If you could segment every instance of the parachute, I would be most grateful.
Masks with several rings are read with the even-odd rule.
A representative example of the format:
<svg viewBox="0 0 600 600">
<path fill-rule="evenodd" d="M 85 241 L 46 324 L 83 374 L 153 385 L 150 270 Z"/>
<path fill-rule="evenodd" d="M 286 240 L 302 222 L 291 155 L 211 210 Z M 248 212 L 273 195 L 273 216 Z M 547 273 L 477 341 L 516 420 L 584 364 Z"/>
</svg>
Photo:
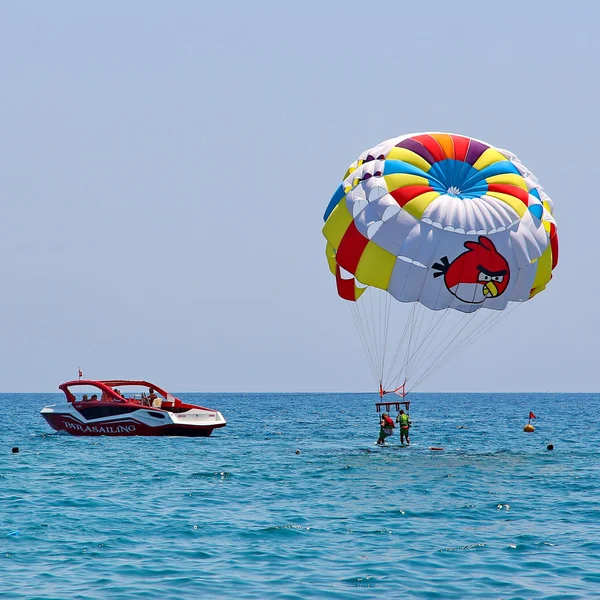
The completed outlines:
<svg viewBox="0 0 600 600">
<path fill-rule="evenodd" d="M 382 395 L 391 389 L 403 396 L 518 307 L 545 289 L 558 262 L 558 241 L 553 203 L 534 176 L 513 153 L 461 135 L 434 132 L 405 135 L 388 140 L 362 153 L 350 166 L 325 211 L 323 233 L 327 241 L 325 254 L 340 297 L 349 302 L 370 365 Z"/>
</svg>

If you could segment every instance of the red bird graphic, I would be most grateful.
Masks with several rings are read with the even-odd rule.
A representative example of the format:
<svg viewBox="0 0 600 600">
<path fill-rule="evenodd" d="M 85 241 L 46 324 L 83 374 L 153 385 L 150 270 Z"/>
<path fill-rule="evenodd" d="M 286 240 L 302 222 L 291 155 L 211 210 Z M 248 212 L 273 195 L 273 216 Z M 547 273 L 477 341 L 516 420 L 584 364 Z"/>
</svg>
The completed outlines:
<svg viewBox="0 0 600 600">
<path fill-rule="evenodd" d="M 446 256 L 431 266 L 435 270 L 434 277 L 444 276 L 444 282 L 448 290 L 463 302 L 474 304 L 482 303 L 486 298 L 494 298 L 502 294 L 507 288 L 510 278 L 510 271 L 508 262 L 496 249 L 492 241 L 488 238 L 480 236 L 477 242 L 469 241 L 463 243 L 467 251 L 461 254 L 450 264 Z"/>
</svg>

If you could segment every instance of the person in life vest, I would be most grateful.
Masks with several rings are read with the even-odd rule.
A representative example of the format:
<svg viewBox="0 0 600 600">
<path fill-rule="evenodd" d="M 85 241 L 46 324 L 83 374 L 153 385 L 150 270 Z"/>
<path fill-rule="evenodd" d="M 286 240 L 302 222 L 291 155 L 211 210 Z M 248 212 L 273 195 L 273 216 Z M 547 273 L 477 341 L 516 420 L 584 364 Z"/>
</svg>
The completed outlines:
<svg viewBox="0 0 600 600">
<path fill-rule="evenodd" d="M 380 423 L 380 430 L 379 437 L 376 444 L 385 444 L 385 438 L 393 434 L 393 430 L 395 427 L 394 421 L 391 419 L 387 413 L 383 413 Z"/>
<path fill-rule="evenodd" d="M 396 420 L 400 425 L 400 439 L 401 443 L 405 443 L 406 439 L 406 444 L 410 445 L 409 431 L 411 424 L 410 418 L 408 414 L 404 410 L 400 410 Z"/>
</svg>

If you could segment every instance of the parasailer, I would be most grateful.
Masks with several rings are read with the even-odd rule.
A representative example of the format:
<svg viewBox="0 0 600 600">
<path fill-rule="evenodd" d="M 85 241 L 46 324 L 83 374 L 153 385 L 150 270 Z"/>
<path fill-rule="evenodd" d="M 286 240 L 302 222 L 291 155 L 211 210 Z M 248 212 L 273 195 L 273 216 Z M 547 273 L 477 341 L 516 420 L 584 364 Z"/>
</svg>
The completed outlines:
<svg viewBox="0 0 600 600">
<path fill-rule="evenodd" d="M 399 424 L 400 428 L 400 442 L 410 445 L 409 430 L 412 424 L 409 414 L 404 412 L 404 410 L 400 410 L 396 420 Z"/>
<path fill-rule="evenodd" d="M 426 378 L 484 334 L 512 310 L 545 289 L 558 262 L 558 241 L 553 203 L 534 176 L 513 153 L 466 136 L 443 133 L 419 133 L 392 138 L 362 153 L 347 171 L 325 211 L 323 233 L 327 241 L 326 254 L 340 297 L 349 301 L 366 355 L 380 391 L 379 411 L 383 406 L 406 404 L 405 396 Z M 393 392 L 402 397 L 396 402 L 384 402 L 383 396 Z M 395 313 L 401 313 L 396 325 Z"/>
<path fill-rule="evenodd" d="M 377 441 L 377 445 L 385 444 L 385 438 L 391 436 L 395 427 L 395 423 L 388 414 L 384 412 L 382 415 L 380 422 L 380 430 L 379 437 Z"/>
</svg>

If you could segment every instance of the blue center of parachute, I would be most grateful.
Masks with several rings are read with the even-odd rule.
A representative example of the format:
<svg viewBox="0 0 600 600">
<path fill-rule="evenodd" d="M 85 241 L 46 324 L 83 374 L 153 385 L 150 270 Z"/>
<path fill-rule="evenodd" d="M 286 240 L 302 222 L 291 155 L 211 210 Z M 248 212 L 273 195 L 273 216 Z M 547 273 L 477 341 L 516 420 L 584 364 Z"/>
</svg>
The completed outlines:
<svg viewBox="0 0 600 600">
<path fill-rule="evenodd" d="M 452 159 L 445 159 L 445 160 L 434 163 L 429 170 L 426 175 L 432 188 L 437 192 L 462 199 L 473 198 L 480 197 L 488 191 L 488 186 L 486 181 L 477 176 L 481 173 L 468 163 Z"/>
<path fill-rule="evenodd" d="M 403 174 L 415 175 L 424 178 L 432 189 L 438 193 L 462 199 L 478 198 L 488 192 L 488 185 L 485 178 L 504 173 L 519 173 L 516 167 L 508 161 L 501 161 L 493 164 L 481 170 L 475 168 L 467 162 L 454 159 L 445 159 L 434 163 L 427 172 L 412 164 L 400 160 L 386 159 L 384 163 L 383 173 L 372 174 L 368 172 L 352 176 L 358 181 L 380 175 Z M 350 183 L 347 181 L 338 187 L 329 203 L 324 215 L 324 222 L 328 219 L 333 210 L 345 196 L 344 187 L 350 187 Z"/>
</svg>

